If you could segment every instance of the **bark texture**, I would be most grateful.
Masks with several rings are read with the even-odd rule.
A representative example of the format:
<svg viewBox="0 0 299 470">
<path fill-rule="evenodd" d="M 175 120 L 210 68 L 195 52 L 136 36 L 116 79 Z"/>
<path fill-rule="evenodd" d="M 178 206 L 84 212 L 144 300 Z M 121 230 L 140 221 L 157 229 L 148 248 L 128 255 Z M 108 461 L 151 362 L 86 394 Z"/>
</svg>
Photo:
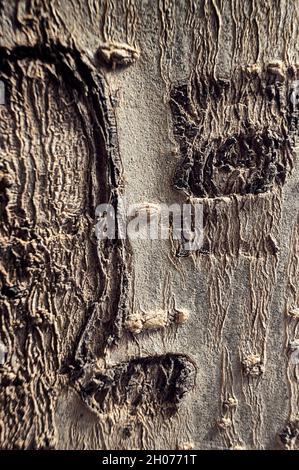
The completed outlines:
<svg viewBox="0 0 299 470">
<path fill-rule="evenodd" d="M 278 1 L 268 0 L 67 0 L 1 0 L 0 79 L 4 83 L 5 101 L 0 106 L 0 304 L 0 340 L 8 352 L 0 369 L 0 448 L 28 449 L 174 449 L 246 448 L 250 449 L 299 448 L 299 398 L 298 365 L 291 359 L 298 348 L 299 294 L 298 142 L 299 24 L 299 0 Z M 204 208 L 204 242 L 202 248 L 188 257 L 183 244 L 173 240 L 122 240 L 98 242 L 95 232 L 97 204 L 110 202 L 117 209 L 122 195 L 128 203 L 202 203 Z"/>
</svg>

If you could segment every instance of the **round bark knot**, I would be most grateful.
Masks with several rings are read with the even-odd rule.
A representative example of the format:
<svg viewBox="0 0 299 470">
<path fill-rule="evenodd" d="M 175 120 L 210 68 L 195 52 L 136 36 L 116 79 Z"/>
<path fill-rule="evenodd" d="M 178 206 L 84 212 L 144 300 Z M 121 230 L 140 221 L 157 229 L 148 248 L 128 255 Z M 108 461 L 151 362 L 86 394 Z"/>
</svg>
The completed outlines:
<svg viewBox="0 0 299 470">
<path fill-rule="evenodd" d="M 288 311 L 288 316 L 292 318 L 297 319 L 299 318 L 299 307 L 293 307 L 295 306 L 291 307 Z"/>
<path fill-rule="evenodd" d="M 232 426 L 232 422 L 231 418 L 227 417 L 221 417 L 221 418 L 217 423 L 218 426 L 221 431 L 224 431 L 228 429 Z"/>
<path fill-rule="evenodd" d="M 256 377 L 257 377 L 261 376 L 264 372 L 264 365 L 261 358 L 259 354 L 250 354 L 244 358 L 242 362 L 243 372 L 245 376 Z"/>
<path fill-rule="evenodd" d="M 223 404 L 225 409 L 232 409 L 236 408 L 238 404 L 238 400 L 233 396 L 229 396 L 224 402 Z"/>
<path fill-rule="evenodd" d="M 139 59 L 140 55 L 140 50 L 130 45 L 125 43 L 115 42 L 108 42 L 100 45 L 98 49 L 98 55 L 99 59 L 114 69 L 117 67 L 125 67 L 133 64 Z"/>
</svg>

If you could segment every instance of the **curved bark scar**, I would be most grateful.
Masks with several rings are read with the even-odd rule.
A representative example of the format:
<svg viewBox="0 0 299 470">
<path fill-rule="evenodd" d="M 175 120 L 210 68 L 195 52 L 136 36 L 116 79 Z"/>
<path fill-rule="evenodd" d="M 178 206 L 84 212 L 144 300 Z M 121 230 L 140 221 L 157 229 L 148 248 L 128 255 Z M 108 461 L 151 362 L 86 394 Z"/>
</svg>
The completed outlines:
<svg viewBox="0 0 299 470">
<path fill-rule="evenodd" d="M 111 202 L 117 211 L 118 196 L 122 188 L 122 165 L 120 161 L 113 108 L 102 76 L 75 50 L 55 43 L 25 47 L 19 46 L 11 50 L 0 48 L 0 70 L 6 93 L 6 104 L 0 108 L 1 141 L 2 153 L 0 165 L 1 219 L 1 251 L 0 284 L 2 314 L 1 325 L 1 339 L 8 350 L 7 360 L 1 372 L 1 400 L 6 400 L 5 432 L 1 440 L 1 447 L 43 448 L 55 446 L 54 406 L 60 382 L 65 380 L 65 372 L 75 369 L 79 375 L 85 366 L 105 354 L 106 349 L 120 338 L 126 309 L 129 286 L 129 251 L 122 240 L 98 244 L 94 232 L 96 206 L 103 202 Z M 11 424 L 20 422 L 15 417 L 25 415 L 29 416 L 20 429 Z"/>
</svg>

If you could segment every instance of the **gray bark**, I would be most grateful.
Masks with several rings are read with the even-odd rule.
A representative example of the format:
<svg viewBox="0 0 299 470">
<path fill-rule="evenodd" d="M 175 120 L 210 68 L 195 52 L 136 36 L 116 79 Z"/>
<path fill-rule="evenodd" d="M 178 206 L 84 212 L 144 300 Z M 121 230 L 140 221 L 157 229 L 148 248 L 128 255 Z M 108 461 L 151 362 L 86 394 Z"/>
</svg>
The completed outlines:
<svg viewBox="0 0 299 470">
<path fill-rule="evenodd" d="M 1 239 L 0 284 L 1 293 L 0 340 L 7 353 L 0 369 L 0 447 L 27 449 L 209 449 L 246 448 L 251 449 L 298 448 L 299 424 L 298 365 L 295 360 L 299 313 L 298 279 L 299 261 L 298 188 L 298 103 L 295 90 L 299 75 L 299 1 L 148 0 L 17 0 L 1 2 L 0 77 L 5 89 L 4 103 L 0 105 L 0 183 Z M 174 240 L 123 240 L 99 242 L 95 236 L 96 206 L 110 201 L 116 209 L 123 195 L 128 203 L 147 204 L 202 203 L 204 210 L 204 242 L 202 248 L 186 257 L 181 243 Z"/>
</svg>

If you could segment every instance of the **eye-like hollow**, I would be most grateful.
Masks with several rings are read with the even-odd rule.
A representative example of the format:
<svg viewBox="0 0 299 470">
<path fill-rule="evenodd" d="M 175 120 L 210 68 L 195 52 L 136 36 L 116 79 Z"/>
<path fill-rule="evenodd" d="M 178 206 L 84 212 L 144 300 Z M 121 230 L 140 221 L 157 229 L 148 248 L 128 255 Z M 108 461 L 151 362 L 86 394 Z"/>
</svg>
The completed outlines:
<svg viewBox="0 0 299 470">
<path fill-rule="evenodd" d="M 224 83 L 212 82 L 189 85 L 179 85 L 172 90 L 170 104 L 172 112 L 175 137 L 179 144 L 182 157 L 174 176 L 174 185 L 176 189 L 198 198 L 210 198 L 264 193 L 284 184 L 292 165 L 292 131 L 293 114 L 286 88 L 283 95 L 281 89 L 272 103 L 267 94 L 266 81 L 265 90 L 259 88 L 256 96 L 249 87 L 235 92 L 232 83 Z M 254 108 L 257 99 L 266 118 L 263 123 L 258 115 L 255 120 L 246 117 Z M 229 114 L 233 122 L 222 120 L 221 115 Z M 244 109 L 242 118 L 237 116 L 239 109 Z M 292 96 L 296 93 L 292 87 Z"/>
</svg>

